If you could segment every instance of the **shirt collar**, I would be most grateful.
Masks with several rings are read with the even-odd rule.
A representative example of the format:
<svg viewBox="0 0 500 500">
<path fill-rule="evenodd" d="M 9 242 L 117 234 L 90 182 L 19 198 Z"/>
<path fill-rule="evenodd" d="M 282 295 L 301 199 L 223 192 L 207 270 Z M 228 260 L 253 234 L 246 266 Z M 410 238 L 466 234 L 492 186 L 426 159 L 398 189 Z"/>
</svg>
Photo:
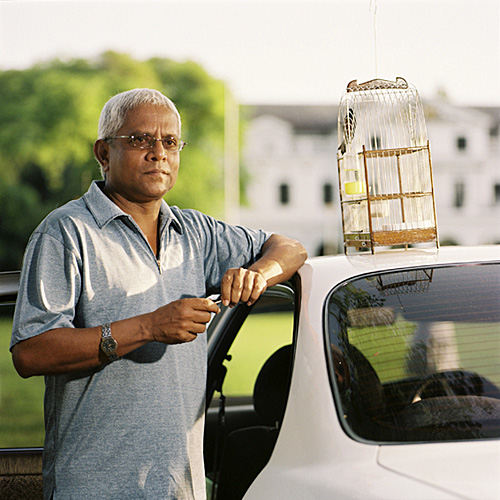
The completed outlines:
<svg viewBox="0 0 500 500">
<path fill-rule="evenodd" d="M 83 198 L 89 210 L 93 216 L 97 224 L 101 229 L 112 220 L 125 217 L 131 219 L 131 216 L 122 210 L 105 195 L 102 190 L 104 186 L 104 181 L 93 181 L 88 191 L 84 194 Z M 178 232 L 182 234 L 182 227 L 178 220 L 166 202 L 162 200 L 160 211 L 160 231 L 161 233 L 170 222 Z"/>
</svg>

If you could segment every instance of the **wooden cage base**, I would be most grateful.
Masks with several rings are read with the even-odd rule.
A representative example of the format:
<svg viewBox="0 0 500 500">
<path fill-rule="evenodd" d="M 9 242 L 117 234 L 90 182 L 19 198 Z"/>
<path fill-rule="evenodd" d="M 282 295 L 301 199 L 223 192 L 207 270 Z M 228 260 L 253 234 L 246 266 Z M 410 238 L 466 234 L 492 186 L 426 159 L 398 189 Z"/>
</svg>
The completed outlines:
<svg viewBox="0 0 500 500">
<path fill-rule="evenodd" d="M 437 228 L 433 228 L 400 230 L 398 231 L 374 231 L 371 236 L 367 233 L 352 233 L 344 235 L 344 243 L 345 247 L 354 247 L 358 249 L 367 248 L 371 248 L 373 253 L 374 246 L 387 246 L 406 245 L 420 243 L 430 243 L 435 242 L 438 247 L 438 239 Z"/>
</svg>

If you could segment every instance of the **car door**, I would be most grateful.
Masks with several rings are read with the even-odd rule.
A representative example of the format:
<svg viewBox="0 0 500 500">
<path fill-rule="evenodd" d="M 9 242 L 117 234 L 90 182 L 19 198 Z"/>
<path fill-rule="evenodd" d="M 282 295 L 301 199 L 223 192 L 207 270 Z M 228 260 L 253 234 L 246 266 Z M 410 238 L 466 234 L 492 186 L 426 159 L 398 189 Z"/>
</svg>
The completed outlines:
<svg viewBox="0 0 500 500">
<path fill-rule="evenodd" d="M 288 392 L 293 353 L 294 334 L 297 322 L 299 280 L 297 276 L 288 282 L 271 288 L 251 307 L 239 304 L 233 308 L 226 308 L 213 320 L 208 329 L 208 349 L 207 408 L 205 438 L 205 462 L 209 485 L 209 498 L 237 500 L 243 496 L 245 490 L 268 460 L 279 432 L 279 425 Z"/>
</svg>

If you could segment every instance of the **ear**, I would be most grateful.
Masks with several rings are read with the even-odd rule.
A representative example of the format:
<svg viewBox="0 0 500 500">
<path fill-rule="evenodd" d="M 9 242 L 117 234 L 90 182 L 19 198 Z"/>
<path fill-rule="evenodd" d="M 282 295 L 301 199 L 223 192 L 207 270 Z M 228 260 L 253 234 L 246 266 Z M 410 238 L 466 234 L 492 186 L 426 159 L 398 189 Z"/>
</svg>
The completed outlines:
<svg viewBox="0 0 500 500">
<path fill-rule="evenodd" d="M 108 142 L 100 139 L 95 142 L 93 149 L 95 157 L 101 166 L 102 170 L 105 172 L 109 169 L 109 147 L 110 147 Z"/>
</svg>

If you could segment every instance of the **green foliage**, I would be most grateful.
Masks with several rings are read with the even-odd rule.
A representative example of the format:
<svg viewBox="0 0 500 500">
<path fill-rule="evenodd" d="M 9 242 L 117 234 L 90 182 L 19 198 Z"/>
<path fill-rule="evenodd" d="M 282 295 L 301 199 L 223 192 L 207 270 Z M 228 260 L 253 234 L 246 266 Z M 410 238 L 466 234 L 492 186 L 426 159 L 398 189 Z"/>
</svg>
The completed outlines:
<svg viewBox="0 0 500 500">
<path fill-rule="evenodd" d="M 93 156 L 92 148 L 96 137 L 98 121 L 102 107 L 109 98 L 119 92 L 139 87 L 157 88 L 175 102 L 182 116 L 183 126 L 182 135 L 188 146 L 181 154 L 181 168 L 177 184 L 167 198 L 169 203 L 198 209 L 219 217 L 223 206 L 223 170 L 224 84 L 208 75 L 202 67 L 193 62 L 178 62 L 163 58 L 154 58 L 144 61 L 137 61 L 128 55 L 109 51 L 94 60 L 76 59 L 68 61 L 55 60 L 23 70 L 0 71 L 0 203 L 4 210 L 0 224 L 0 269 L 7 269 L 20 260 L 29 234 L 50 210 L 82 195 L 87 189 L 92 179 L 100 178 L 99 168 Z"/>
<path fill-rule="evenodd" d="M 23 251 L 30 234 L 41 218 L 49 212 L 40 201 L 39 195 L 31 186 L 23 184 L 13 184 L 9 182 L 0 183 L 0 197 L 2 209 L 2 215 L 0 219 L 0 257 L 1 269 L 7 270 L 12 269 L 19 269 L 22 262 Z"/>
</svg>

